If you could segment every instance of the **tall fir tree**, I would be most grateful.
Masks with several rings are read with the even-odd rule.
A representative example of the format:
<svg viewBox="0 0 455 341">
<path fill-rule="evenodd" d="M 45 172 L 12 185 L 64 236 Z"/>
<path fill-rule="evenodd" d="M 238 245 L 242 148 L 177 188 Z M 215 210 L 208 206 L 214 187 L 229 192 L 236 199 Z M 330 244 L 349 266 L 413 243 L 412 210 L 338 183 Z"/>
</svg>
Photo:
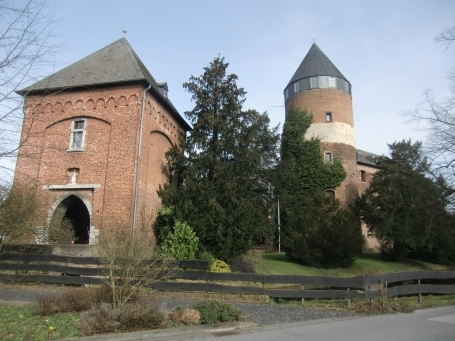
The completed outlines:
<svg viewBox="0 0 455 341">
<path fill-rule="evenodd" d="M 159 191 L 163 204 L 174 209 L 174 216 L 189 223 L 193 228 L 200 240 L 202 249 L 211 253 L 220 259 L 227 260 L 244 253 L 252 247 L 252 240 L 260 238 L 270 224 L 269 215 L 271 203 L 270 176 L 277 159 L 278 127 L 269 129 L 269 117 L 254 110 L 243 110 L 246 92 L 237 86 L 237 75 L 227 73 L 228 63 L 224 62 L 224 58 L 217 57 L 204 69 L 204 73 L 199 77 L 192 76 L 183 86 L 192 96 L 196 107 L 184 114 L 193 125 L 193 129 L 183 144 L 184 155 L 176 147 L 167 154 L 176 177 Z"/>
</svg>

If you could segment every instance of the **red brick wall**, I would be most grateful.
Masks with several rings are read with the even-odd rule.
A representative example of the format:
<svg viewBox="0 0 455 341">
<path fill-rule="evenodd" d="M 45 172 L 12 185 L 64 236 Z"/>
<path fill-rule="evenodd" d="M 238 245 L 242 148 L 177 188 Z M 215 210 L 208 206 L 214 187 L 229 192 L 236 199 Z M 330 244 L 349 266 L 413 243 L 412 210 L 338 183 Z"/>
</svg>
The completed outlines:
<svg viewBox="0 0 455 341">
<path fill-rule="evenodd" d="M 326 112 L 332 113 L 332 122 L 339 122 L 348 124 L 354 126 L 352 106 L 352 99 L 350 95 L 344 91 L 333 89 L 314 89 L 295 94 L 287 99 L 286 104 L 286 112 L 292 107 L 307 111 L 313 115 L 313 123 L 326 123 Z M 342 162 L 347 174 L 345 179 L 338 188 L 335 189 L 335 195 L 340 201 L 343 207 L 348 207 L 353 201 L 358 194 L 357 164 L 356 161 L 356 150 L 354 146 L 340 143 L 330 143 L 326 142 L 321 144 L 321 154 L 325 151 L 332 152 L 334 157 L 341 158 Z"/>
<path fill-rule="evenodd" d="M 77 184 L 99 184 L 100 188 L 79 191 L 43 190 L 49 194 L 52 201 L 65 194 L 78 193 L 89 199 L 93 207 L 91 225 L 98 227 L 112 223 L 130 225 L 132 220 L 133 202 L 134 197 L 139 127 L 143 89 L 142 85 L 129 85 L 92 90 L 63 92 L 43 97 L 39 96 L 27 96 L 25 100 L 22 139 L 23 143 L 19 150 L 19 155 L 16 166 L 15 181 L 33 179 L 44 185 L 64 185 L 68 183 L 69 177 L 68 169 L 78 168 Z M 151 203 L 150 210 L 154 217 L 159 206 L 156 189 L 165 180 L 163 174 L 158 172 L 157 162 L 163 162 L 164 154 L 170 146 L 184 136 L 184 132 L 167 111 L 152 95 L 147 94 L 144 121 L 139 197 L 142 203 Z M 72 119 L 87 118 L 84 151 L 68 151 Z M 152 132 L 160 132 L 162 138 L 155 142 L 152 138 Z"/>
<path fill-rule="evenodd" d="M 332 121 L 346 123 L 354 127 L 353 111 L 352 106 L 352 99 L 350 95 L 343 91 L 335 89 L 314 89 L 306 91 L 300 92 L 290 97 L 286 101 L 286 113 L 292 107 L 304 109 L 313 114 L 314 123 L 326 123 L 326 112 L 332 112 Z"/>
</svg>

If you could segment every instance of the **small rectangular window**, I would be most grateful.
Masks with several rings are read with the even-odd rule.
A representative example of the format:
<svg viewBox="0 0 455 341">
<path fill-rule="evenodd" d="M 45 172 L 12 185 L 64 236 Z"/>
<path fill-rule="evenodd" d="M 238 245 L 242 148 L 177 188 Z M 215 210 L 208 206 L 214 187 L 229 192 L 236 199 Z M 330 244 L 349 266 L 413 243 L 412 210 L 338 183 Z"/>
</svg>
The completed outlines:
<svg viewBox="0 0 455 341">
<path fill-rule="evenodd" d="M 361 169 L 360 174 L 361 180 L 362 182 L 366 182 L 366 172 L 362 170 Z"/>
<path fill-rule="evenodd" d="M 328 88 L 328 76 L 319 76 L 318 78 L 319 88 Z"/>
<path fill-rule="evenodd" d="M 289 96 L 289 92 L 288 88 L 286 88 L 285 93 L 285 98 L 286 100 Z"/>
<path fill-rule="evenodd" d="M 326 114 L 326 122 L 331 122 L 332 120 L 332 113 L 328 112 Z"/>
<path fill-rule="evenodd" d="M 298 81 L 294 83 L 294 93 L 299 92 L 299 82 Z"/>
<path fill-rule="evenodd" d="M 334 77 L 328 77 L 329 85 L 328 83 L 329 87 L 330 88 L 336 88 L 336 78 Z"/>
<path fill-rule="evenodd" d="M 310 80 L 310 87 L 313 88 L 318 88 L 318 77 L 311 77 Z"/>
<path fill-rule="evenodd" d="M 324 154 L 324 158 L 325 162 L 332 162 L 333 158 L 332 157 L 332 153 L 330 152 L 325 152 Z"/>
<path fill-rule="evenodd" d="M 85 118 L 81 120 L 73 120 L 71 123 L 71 130 L 70 137 L 69 150 L 83 150 L 84 146 L 85 136 L 86 122 Z"/>
<path fill-rule="evenodd" d="M 325 191 L 325 195 L 328 199 L 329 198 L 333 200 L 335 199 L 335 191 L 333 190 L 327 190 Z"/>
</svg>

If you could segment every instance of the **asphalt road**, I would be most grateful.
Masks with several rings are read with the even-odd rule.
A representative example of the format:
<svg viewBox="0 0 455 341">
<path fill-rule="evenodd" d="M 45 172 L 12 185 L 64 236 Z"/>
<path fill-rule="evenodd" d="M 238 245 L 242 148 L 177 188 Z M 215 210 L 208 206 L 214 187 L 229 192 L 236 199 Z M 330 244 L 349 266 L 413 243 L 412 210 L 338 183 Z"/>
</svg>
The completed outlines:
<svg viewBox="0 0 455 341">
<path fill-rule="evenodd" d="M 455 340 L 455 306 L 422 310 L 414 313 L 372 316 L 346 320 L 290 327 L 283 324 L 272 326 L 262 326 L 257 329 L 243 330 L 240 335 L 224 336 L 222 341 L 277 341 L 281 340 L 290 341 L 302 341 L 306 340 L 317 341 L 400 341 L 406 340 L 419 341 L 430 341 Z M 219 340 L 219 337 L 201 337 L 205 340 Z M 192 338 L 197 341 L 200 338 Z"/>
</svg>

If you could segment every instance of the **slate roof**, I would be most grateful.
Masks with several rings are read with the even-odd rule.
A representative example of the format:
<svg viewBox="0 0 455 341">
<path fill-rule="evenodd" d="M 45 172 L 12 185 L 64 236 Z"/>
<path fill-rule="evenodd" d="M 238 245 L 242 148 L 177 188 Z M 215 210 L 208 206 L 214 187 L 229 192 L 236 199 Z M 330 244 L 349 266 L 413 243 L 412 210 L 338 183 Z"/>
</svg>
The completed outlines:
<svg viewBox="0 0 455 341">
<path fill-rule="evenodd" d="M 310 49 L 295 73 L 291 79 L 288 84 L 290 84 L 298 80 L 309 77 L 318 76 L 333 76 L 341 78 L 347 80 L 344 76 L 335 66 L 329 59 L 320 49 L 314 42 Z"/>
<path fill-rule="evenodd" d="M 380 157 L 379 155 L 375 154 L 365 151 L 358 149 L 356 149 L 357 158 L 357 162 L 373 166 L 377 166 L 376 160 Z"/>
<path fill-rule="evenodd" d="M 124 37 L 70 65 L 59 71 L 28 87 L 17 92 L 23 96 L 32 91 L 50 91 L 60 89 L 69 89 L 90 86 L 111 85 L 128 82 L 146 82 L 152 85 L 152 90 L 159 98 L 173 112 L 174 116 L 182 125 L 186 131 L 191 130 L 190 126 L 186 122 L 180 115 L 162 90 L 164 85 L 167 91 L 167 84 L 163 83 L 158 84 L 134 51 L 128 42 Z"/>
</svg>

